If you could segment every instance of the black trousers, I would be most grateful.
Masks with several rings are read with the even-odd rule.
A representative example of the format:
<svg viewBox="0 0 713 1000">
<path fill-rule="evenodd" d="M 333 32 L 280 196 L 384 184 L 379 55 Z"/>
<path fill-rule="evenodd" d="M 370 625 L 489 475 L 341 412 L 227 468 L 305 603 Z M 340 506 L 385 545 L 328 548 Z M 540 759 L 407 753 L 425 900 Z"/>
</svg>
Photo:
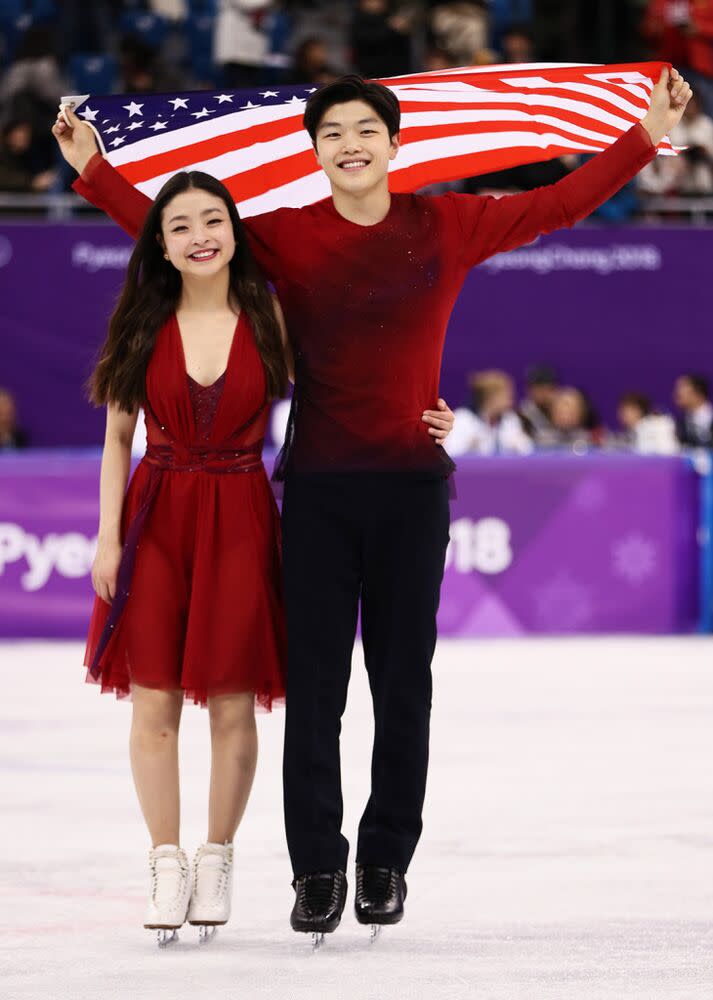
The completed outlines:
<svg viewBox="0 0 713 1000">
<path fill-rule="evenodd" d="M 295 876 L 316 871 L 346 870 L 349 845 L 341 830 L 343 812 L 339 743 L 360 600 L 364 652 L 373 703 L 375 725 L 371 774 L 371 794 L 360 822 L 356 858 L 358 863 L 384 865 L 406 871 L 420 836 L 427 773 L 432 686 L 431 663 L 436 641 L 436 618 L 448 539 L 449 505 L 447 481 L 365 474 L 289 478 L 285 485 L 282 523 L 288 642 L 288 672 L 284 764 L 284 804 L 288 847 Z"/>
</svg>

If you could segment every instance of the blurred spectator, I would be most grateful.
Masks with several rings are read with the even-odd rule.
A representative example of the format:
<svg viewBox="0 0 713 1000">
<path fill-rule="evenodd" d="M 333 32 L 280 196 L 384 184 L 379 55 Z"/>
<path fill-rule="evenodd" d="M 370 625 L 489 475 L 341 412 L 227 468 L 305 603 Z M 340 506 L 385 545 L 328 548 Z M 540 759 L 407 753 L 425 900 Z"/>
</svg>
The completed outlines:
<svg viewBox="0 0 713 1000">
<path fill-rule="evenodd" d="M 566 447 L 577 450 L 601 443 L 601 430 L 597 425 L 597 421 L 587 397 L 578 389 L 571 387 L 557 389 L 550 408 L 552 429 L 548 432 L 540 435 L 539 444 L 557 447 Z"/>
<path fill-rule="evenodd" d="M 505 372 L 494 370 L 476 373 L 468 379 L 472 390 L 472 408 L 459 408 L 456 412 L 455 426 L 448 439 L 447 448 L 450 454 L 457 455 L 471 452 L 485 455 L 500 454 L 526 454 L 532 451 L 533 445 L 515 411 L 515 396 L 513 380 Z"/>
<path fill-rule="evenodd" d="M 675 424 L 669 415 L 654 412 L 650 399 L 645 395 L 633 392 L 624 394 L 619 401 L 617 413 L 619 422 L 624 431 L 619 439 L 621 443 L 639 453 L 671 455 L 677 453 L 678 447 Z"/>
<path fill-rule="evenodd" d="M 433 72 L 444 69 L 454 68 L 457 64 L 455 60 L 444 50 L 434 45 L 429 47 L 425 55 L 424 62 L 424 71 L 429 72 Z"/>
<path fill-rule="evenodd" d="M 655 55 L 662 60 L 670 62 L 682 71 L 694 88 L 703 104 L 707 113 L 713 115 L 713 0 L 650 0 L 643 25 L 643 32 L 655 48 Z"/>
<path fill-rule="evenodd" d="M 679 69 L 689 68 L 707 77 L 713 77 L 713 0 L 650 0 L 643 25 L 643 32 L 655 46 L 657 58 L 673 63 Z"/>
<path fill-rule="evenodd" d="M 148 0 L 148 7 L 153 13 L 172 21 L 181 21 L 189 14 L 190 0 Z"/>
<path fill-rule="evenodd" d="M 14 103 L 20 98 L 44 109 L 48 106 L 56 110 L 56 105 L 66 86 L 59 67 L 56 54 L 53 33 L 48 25 L 37 25 L 29 28 L 21 40 L 13 62 L 7 70 L 0 84 L 0 100 L 3 104 Z"/>
<path fill-rule="evenodd" d="M 163 64 L 158 52 L 142 39 L 132 35 L 126 35 L 121 40 L 119 48 L 120 80 L 120 92 L 132 94 L 137 93 L 164 93 L 185 89 L 185 82 L 181 76 Z"/>
<path fill-rule="evenodd" d="M 701 375 L 689 373 L 681 376 L 676 380 L 674 388 L 674 402 L 682 412 L 682 417 L 677 426 L 678 438 L 682 445 L 694 447 L 713 447 L 713 407 L 710 401 L 710 389 L 708 380 Z"/>
<path fill-rule="evenodd" d="M 432 9 L 430 20 L 430 29 L 435 47 L 446 53 L 454 65 L 481 65 L 495 62 L 495 57 L 489 46 L 489 21 L 486 7 L 479 3 L 453 2 L 438 5 Z"/>
<path fill-rule="evenodd" d="M 109 46 L 114 27 L 125 6 L 123 0 L 63 0 L 58 4 L 59 20 L 57 35 L 63 62 L 78 53 L 103 54 Z"/>
<path fill-rule="evenodd" d="M 531 27 L 526 24 L 513 24 L 501 35 L 500 48 L 502 55 L 502 63 L 525 64 L 534 62 L 534 38 Z"/>
<path fill-rule="evenodd" d="M 525 428 L 532 438 L 537 442 L 542 434 L 548 435 L 552 431 L 551 409 L 559 387 L 559 380 L 556 372 L 552 367 L 544 365 L 530 367 L 526 373 L 526 396 L 522 401 L 519 408 L 520 415 L 524 422 Z"/>
<path fill-rule="evenodd" d="M 407 74 L 411 67 L 410 20 L 393 12 L 391 0 L 358 0 L 351 31 L 352 60 L 357 71 L 366 78 L 374 79 Z"/>
<path fill-rule="evenodd" d="M 683 194 L 713 194 L 713 119 L 705 114 L 698 98 L 695 94 L 691 100 L 682 120 L 678 127 L 671 132 L 671 140 L 675 145 L 688 147 L 678 158 L 680 176 L 677 183 L 678 191 Z"/>
<path fill-rule="evenodd" d="M 0 388 L 0 450 L 8 450 L 24 448 L 28 446 L 28 438 L 25 432 L 17 426 L 16 404 L 13 396 L 8 390 Z"/>
<path fill-rule="evenodd" d="M 51 169 L 56 161 L 56 149 L 50 129 L 56 115 L 57 104 L 61 95 L 66 92 L 66 85 L 61 74 L 55 53 L 53 33 L 47 25 L 37 25 L 28 29 L 21 41 L 16 54 L 16 61 L 9 67 L 0 84 L 0 102 L 3 107 L 3 119 L 23 120 L 30 125 L 30 148 L 24 151 L 32 172 L 39 173 Z"/>
<path fill-rule="evenodd" d="M 303 83 L 321 86 L 328 84 L 337 78 L 338 74 L 329 63 L 327 46 L 325 40 L 317 36 L 308 36 L 301 41 L 295 50 L 292 65 L 286 77 L 285 82 L 298 84 Z"/>
<path fill-rule="evenodd" d="M 31 121 L 21 118 L 12 118 L 6 122 L 0 131 L 0 190 L 7 192 L 41 192 L 49 190 L 54 184 L 57 178 L 55 171 L 46 169 L 37 169 L 33 149 L 33 125 Z"/>
<path fill-rule="evenodd" d="M 216 64 L 222 69 L 224 86 L 235 89 L 257 87 L 263 81 L 266 61 L 269 51 L 269 14 L 274 4 L 270 0 L 220 0 L 215 24 L 214 45 L 214 56 Z"/>
</svg>

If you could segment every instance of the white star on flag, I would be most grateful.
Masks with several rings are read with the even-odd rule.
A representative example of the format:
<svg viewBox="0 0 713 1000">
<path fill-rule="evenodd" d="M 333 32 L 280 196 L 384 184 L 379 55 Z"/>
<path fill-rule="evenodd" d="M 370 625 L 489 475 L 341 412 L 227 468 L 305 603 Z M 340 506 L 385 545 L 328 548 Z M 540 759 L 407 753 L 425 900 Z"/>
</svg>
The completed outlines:
<svg viewBox="0 0 713 1000">
<path fill-rule="evenodd" d="M 268 91 L 264 92 L 261 92 L 261 96 L 265 98 L 272 97 L 276 97 L 278 96 L 278 92 Z"/>
<path fill-rule="evenodd" d="M 215 95 L 215 98 L 218 102 L 220 104 L 227 102 L 232 102 L 232 95 L 221 94 L 219 95 Z"/>
<path fill-rule="evenodd" d="M 120 127 L 121 127 L 118 123 L 110 128 L 106 129 L 106 134 L 111 134 L 115 132 L 119 131 Z"/>
<path fill-rule="evenodd" d="M 133 101 L 128 105 L 123 106 L 125 110 L 129 111 L 129 116 L 132 117 L 136 114 L 137 115 L 142 115 L 142 109 L 144 105 Z"/>
<path fill-rule="evenodd" d="M 191 113 L 192 116 L 197 119 L 207 117 L 211 113 L 215 113 L 204 107 L 200 112 Z"/>
<path fill-rule="evenodd" d="M 135 122 L 131 124 L 131 125 L 127 127 L 127 131 L 132 131 L 137 129 L 143 127 L 144 123 L 142 122 Z"/>
<path fill-rule="evenodd" d="M 117 147 L 123 143 L 125 142 L 125 137 L 117 137 L 109 144 L 112 146 Z"/>
<path fill-rule="evenodd" d="M 260 107 L 259 105 L 255 104 L 254 104 L 250 101 L 248 101 L 245 105 L 241 106 L 241 110 L 255 108 Z"/>
<path fill-rule="evenodd" d="M 188 99 L 176 98 L 167 102 L 173 105 L 174 111 L 178 109 L 179 107 L 186 108 L 188 107 Z"/>
<path fill-rule="evenodd" d="M 167 122 L 158 121 L 149 127 L 149 129 L 156 131 L 167 128 Z"/>
<path fill-rule="evenodd" d="M 294 96 L 286 103 L 291 104 L 298 104 L 305 103 L 305 99 L 303 98 L 299 98 L 296 96 Z"/>
<path fill-rule="evenodd" d="M 93 110 L 88 107 L 83 111 L 79 113 L 79 117 L 81 117 L 86 121 L 95 121 L 99 112 L 98 110 Z"/>
<path fill-rule="evenodd" d="M 306 89 L 306 92 L 311 94 L 316 92 L 317 88 L 313 88 L 315 87 Z"/>
</svg>

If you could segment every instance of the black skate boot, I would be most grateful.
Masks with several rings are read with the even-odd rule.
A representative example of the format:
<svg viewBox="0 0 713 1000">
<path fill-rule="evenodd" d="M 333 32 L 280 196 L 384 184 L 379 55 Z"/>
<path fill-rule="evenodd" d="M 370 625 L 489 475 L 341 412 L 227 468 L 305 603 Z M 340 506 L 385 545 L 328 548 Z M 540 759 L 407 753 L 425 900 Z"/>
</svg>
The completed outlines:
<svg viewBox="0 0 713 1000">
<path fill-rule="evenodd" d="M 406 881 L 403 873 L 393 868 L 357 864 L 356 869 L 355 913 L 359 923 L 372 925 L 372 939 L 376 937 L 376 930 L 379 926 L 397 924 L 404 916 L 404 903 L 407 893 Z"/>
<path fill-rule="evenodd" d="M 306 874 L 296 878 L 292 884 L 296 892 L 296 897 L 290 920 L 291 926 L 296 932 L 312 933 L 313 947 L 318 947 L 322 942 L 324 934 L 332 933 L 339 925 L 345 905 L 347 892 L 347 882 L 345 873 L 340 870 L 334 872 Z"/>
</svg>

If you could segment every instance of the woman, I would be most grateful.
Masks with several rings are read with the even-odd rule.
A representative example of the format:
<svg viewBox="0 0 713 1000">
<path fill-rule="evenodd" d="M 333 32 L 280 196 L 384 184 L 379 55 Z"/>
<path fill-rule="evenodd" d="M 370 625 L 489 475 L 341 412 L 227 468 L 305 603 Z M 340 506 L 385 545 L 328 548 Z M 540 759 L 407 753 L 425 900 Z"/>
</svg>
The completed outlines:
<svg viewBox="0 0 713 1000">
<path fill-rule="evenodd" d="M 255 698 L 265 709 L 284 696 L 284 630 L 280 591 L 278 513 L 260 457 L 270 400 L 286 392 L 290 358 L 279 307 L 253 262 L 235 206 L 224 185 L 204 173 L 176 174 L 163 188 L 151 208 L 129 264 L 128 276 L 90 385 L 95 404 L 107 406 L 106 438 L 102 462 L 99 540 L 92 576 L 97 595 L 85 660 L 103 689 L 132 697 L 131 761 L 138 797 L 154 845 L 150 853 L 152 889 L 144 926 L 170 932 L 184 923 L 223 925 L 230 915 L 233 838 L 248 799 L 256 764 Z M 209 707 L 212 757 L 208 841 L 197 850 L 193 882 L 179 836 L 178 726 L 185 697 Z M 140 406 L 146 413 L 148 447 L 124 498 L 134 426 Z"/>
</svg>

